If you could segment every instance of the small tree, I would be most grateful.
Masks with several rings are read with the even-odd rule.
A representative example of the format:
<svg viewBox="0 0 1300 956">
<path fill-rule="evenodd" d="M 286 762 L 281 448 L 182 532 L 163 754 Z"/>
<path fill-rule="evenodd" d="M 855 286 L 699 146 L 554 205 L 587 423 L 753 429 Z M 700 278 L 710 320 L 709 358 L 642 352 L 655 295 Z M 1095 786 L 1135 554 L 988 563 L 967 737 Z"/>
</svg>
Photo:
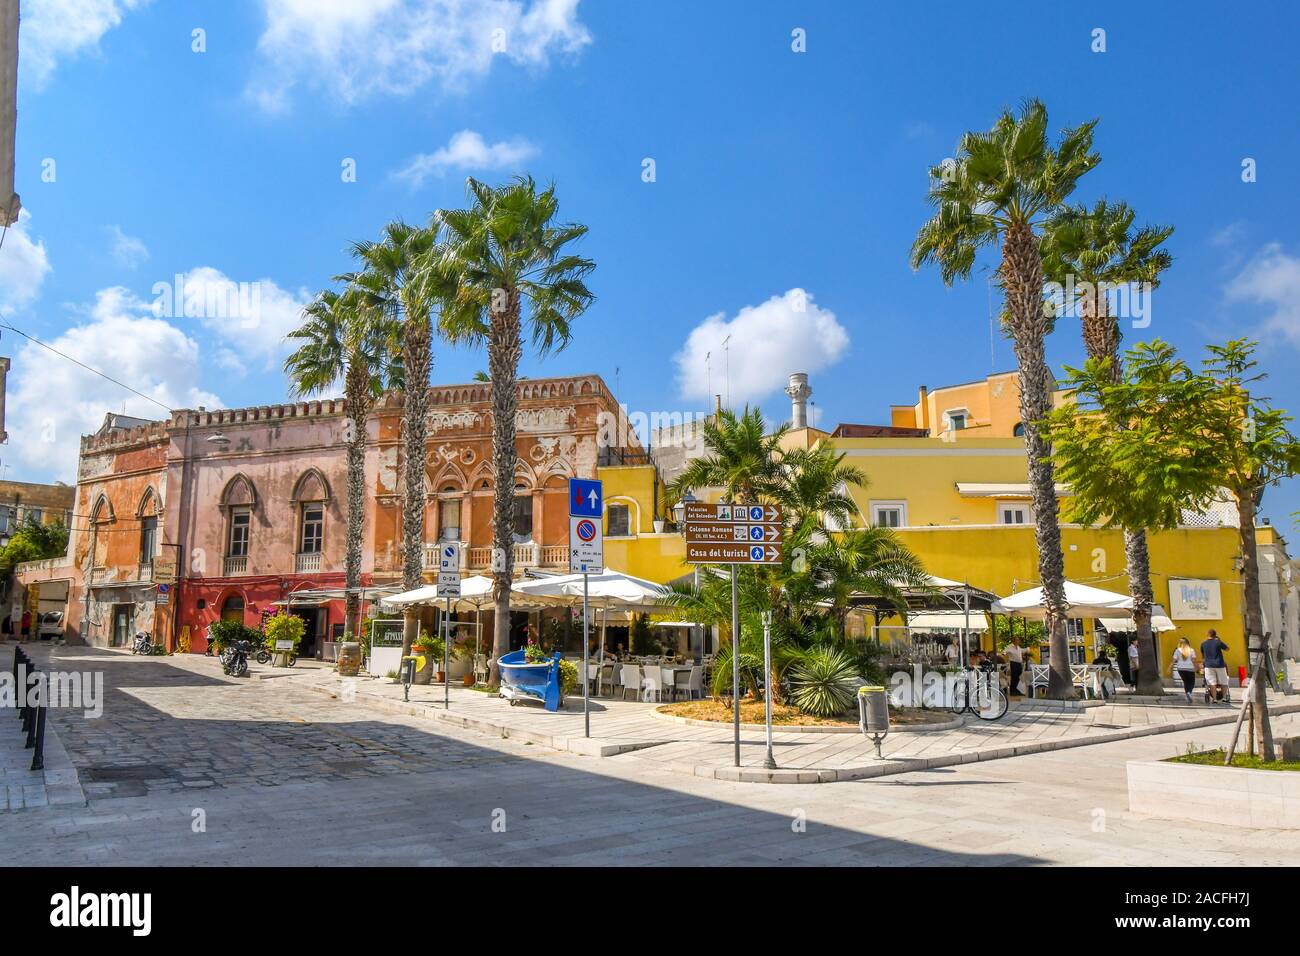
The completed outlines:
<svg viewBox="0 0 1300 956">
<path fill-rule="evenodd" d="M 1257 342 L 1236 338 L 1221 346 L 1209 346 L 1203 374 L 1207 396 L 1204 431 L 1222 470 L 1220 484 L 1237 507 L 1242 569 L 1246 637 L 1249 649 L 1264 650 L 1265 638 L 1260 592 L 1255 523 L 1265 488 L 1300 473 L 1300 441 L 1287 427 L 1292 418 L 1282 410 L 1270 407 L 1267 398 L 1252 395 L 1249 387 L 1267 377 L 1261 373 L 1254 373 Z M 1257 746 L 1264 762 L 1274 760 L 1273 743 L 1264 681 L 1252 679 L 1251 692 L 1254 708 Z"/>
<path fill-rule="evenodd" d="M 69 533 L 62 521 L 43 524 L 29 513 L 0 553 L 0 564 L 9 569 L 19 563 L 57 557 L 66 553 Z"/>
<path fill-rule="evenodd" d="M 1192 372 L 1169 345 L 1158 340 L 1150 344 L 1140 344 L 1128 352 L 1125 371 L 1117 378 L 1111 359 L 1089 360 L 1083 369 L 1067 369 L 1066 385 L 1073 391 L 1073 401 L 1054 410 L 1045 422 L 1057 474 L 1072 486 L 1071 518 L 1085 525 L 1160 530 L 1178 527 L 1183 509 L 1196 508 L 1215 493 L 1220 474 L 1213 445 L 1203 426 L 1208 382 Z M 1158 695 L 1164 691 L 1154 640 L 1139 640 L 1138 691 Z M 1149 579 L 1149 566 L 1144 560 L 1128 568 L 1130 578 Z M 1134 614 L 1140 637 L 1143 623 L 1149 624 L 1149 603 L 1145 623 L 1135 600 Z"/>
<path fill-rule="evenodd" d="M 265 637 L 270 650 L 274 652 L 278 641 L 293 641 L 293 646 L 292 650 L 295 654 L 305 631 L 305 620 L 283 609 L 276 614 L 268 618 L 265 623 L 264 630 Z"/>
</svg>

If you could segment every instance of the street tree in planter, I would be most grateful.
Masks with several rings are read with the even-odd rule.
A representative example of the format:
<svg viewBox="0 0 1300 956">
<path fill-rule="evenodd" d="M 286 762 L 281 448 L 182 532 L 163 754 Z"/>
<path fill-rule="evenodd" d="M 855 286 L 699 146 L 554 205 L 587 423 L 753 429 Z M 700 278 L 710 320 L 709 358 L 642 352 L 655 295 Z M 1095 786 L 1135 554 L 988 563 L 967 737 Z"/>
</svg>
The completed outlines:
<svg viewBox="0 0 1300 956">
<path fill-rule="evenodd" d="M 1284 479 L 1300 475 L 1300 440 L 1287 429 L 1292 419 L 1284 410 L 1270 407 L 1267 398 L 1251 394 L 1251 386 L 1267 377 L 1254 371 L 1256 342 L 1238 338 L 1219 346 L 1208 346 L 1209 357 L 1203 362 L 1208 398 L 1205 407 L 1205 430 L 1219 464 L 1220 483 L 1237 508 L 1247 635 L 1251 648 L 1263 645 L 1264 634 L 1255 525 L 1264 491 Z M 1251 692 L 1254 708 L 1257 749 L 1265 762 L 1275 759 L 1264 680 L 1252 681 Z"/>
<path fill-rule="evenodd" d="M 267 649 L 287 663 L 287 655 L 291 653 L 296 655 L 300 643 L 305 633 L 305 621 L 300 617 L 282 608 L 278 613 L 266 619 L 264 629 Z M 292 642 L 292 650 L 286 651 L 277 649 L 277 642 Z"/>
</svg>

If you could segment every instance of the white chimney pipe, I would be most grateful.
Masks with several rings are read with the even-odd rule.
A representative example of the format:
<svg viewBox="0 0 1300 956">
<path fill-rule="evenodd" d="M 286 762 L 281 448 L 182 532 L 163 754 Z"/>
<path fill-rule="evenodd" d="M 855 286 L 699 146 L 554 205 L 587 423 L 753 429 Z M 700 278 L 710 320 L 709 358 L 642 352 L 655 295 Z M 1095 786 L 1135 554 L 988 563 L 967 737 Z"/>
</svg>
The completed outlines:
<svg viewBox="0 0 1300 956">
<path fill-rule="evenodd" d="M 789 377 L 789 383 L 784 392 L 792 399 L 792 412 L 791 425 L 792 429 L 802 429 L 808 427 L 807 412 L 807 400 L 814 393 L 808 384 L 808 373 L 792 373 Z"/>
</svg>

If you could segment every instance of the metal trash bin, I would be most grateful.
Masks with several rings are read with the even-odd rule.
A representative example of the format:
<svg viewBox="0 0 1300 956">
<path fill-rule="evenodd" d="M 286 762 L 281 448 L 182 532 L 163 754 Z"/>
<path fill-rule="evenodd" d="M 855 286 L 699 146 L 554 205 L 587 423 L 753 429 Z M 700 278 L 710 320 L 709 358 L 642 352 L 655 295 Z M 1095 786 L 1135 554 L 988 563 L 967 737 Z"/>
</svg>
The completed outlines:
<svg viewBox="0 0 1300 956">
<path fill-rule="evenodd" d="M 858 688 L 858 699 L 860 714 L 860 728 L 864 735 L 870 737 L 875 745 L 877 758 L 881 757 L 881 746 L 889 731 L 889 720 L 888 697 L 884 686 L 869 685 Z"/>
</svg>

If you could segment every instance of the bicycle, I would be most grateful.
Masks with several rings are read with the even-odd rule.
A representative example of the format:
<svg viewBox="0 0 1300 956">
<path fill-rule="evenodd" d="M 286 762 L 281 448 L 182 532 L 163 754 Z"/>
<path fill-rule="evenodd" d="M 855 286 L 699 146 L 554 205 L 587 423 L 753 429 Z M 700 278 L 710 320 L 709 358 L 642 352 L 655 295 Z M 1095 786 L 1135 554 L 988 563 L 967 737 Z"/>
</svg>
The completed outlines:
<svg viewBox="0 0 1300 956">
<path fill-rule="evenodd" d="M 996 672 L 969 668 L 961 680 L 953 685 L 951 709 L 958 716 L 969 711 L 982 720 L 999 720 L 1006 714 L 1009 708 L 1008 698 L 996 684 L 997 677 Z"/>
</svg>

